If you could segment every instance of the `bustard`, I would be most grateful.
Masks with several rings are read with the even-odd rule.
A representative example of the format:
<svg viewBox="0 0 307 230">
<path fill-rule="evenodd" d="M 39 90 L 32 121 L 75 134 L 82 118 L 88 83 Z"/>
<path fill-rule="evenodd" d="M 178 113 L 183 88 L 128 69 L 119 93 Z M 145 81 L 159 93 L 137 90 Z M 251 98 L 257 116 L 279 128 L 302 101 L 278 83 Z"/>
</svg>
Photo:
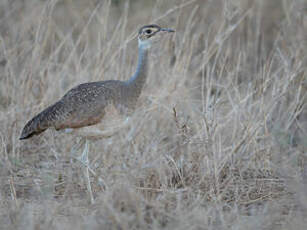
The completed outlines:
<svg viewBox="0 0 307 230">
<path fill-rule="evenodd" d="M 78 128 L 94 125 L 100 122 L 105 115 L 107 107 L 112 106 L 122 114 L 126 110 L 132 111 L 135 107 L 147 77 L 148 65 L 148 57 L 150 48 L 163 34 L 168 33 L 175 32 L 173 29 L 163 28 L 157 25 L 146 25 L 139 29 L 138 36 L 138 61 L 136 71 L 127 81 L 110 80 L 106 81 L 92 82 L 81 84 L 70 90 L 58 101 L 35 116 L 26 124 L 21 133 L 20 140 L 26 139 L 43 132 L 48 128 L 53 127 L 57 130 L 65 129 Z M 85 139 L 85 146 L 82 154 L 79 160 L 86 166 L 84 172 L 87 183 L 87 188 L 89 192 L 91 203 L 94 202 L 89 176 L 88 145 L 87 137 Z M 92 169 L 90 172 L 96 176 Z"/>
<path fill-rule="evenodd" d="M 72 128 L 79 128 L 94 125 L 100 122 L 104 116 L 106 107 L 110 105 L 115 107 L 121 113 L 125 110 L 133 110 L 139 97 L 147 76 L 148 66 L 148 55 L 150 48 L 158 39 L 162 34 L 174 32 L 174 30 L 166 28 L 162 28 L 157 25 L 146 25 L 139 29 L 138 36 L 138 61 L 136 71 L 132 77 L 126 81 L 112 80 L 86 83 L 78 85 L 69 91 L 58 101 L 35 116 L 26 124 L 21 133 L 20 140 L 26 139 L 43 132 L 48 128 L 53 127 L 57 130 Z"/>
</svg>

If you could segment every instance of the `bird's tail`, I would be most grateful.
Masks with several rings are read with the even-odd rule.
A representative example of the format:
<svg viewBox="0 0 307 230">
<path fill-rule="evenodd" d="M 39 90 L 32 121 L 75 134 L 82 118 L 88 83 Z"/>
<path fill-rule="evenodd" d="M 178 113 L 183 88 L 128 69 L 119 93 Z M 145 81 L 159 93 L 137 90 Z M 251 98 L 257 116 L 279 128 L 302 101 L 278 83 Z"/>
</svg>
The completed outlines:
<svg viewBox="0 0 307 230">
<path fill-rule="evenodd" d="M 47 129 L 48 127 L 48 125 L 43 121 L 42 117 L 42 113 L 40 113 L 34 117 L 29 121 L 27 123 L 23 129 L 21 135 L 19 139 L 21 140 L 29 138 L 33 136 L 33 135 L 37 135 L 41 133 Z"/>
<path fill-rule="evenodd" d="M 43 132 L 50 127 L 53 126 L 57 129 L 58 125 L 57 124 L 58 118 L 59 120 L 58 114 L 62 114 L 63 108 L 65 108 L 61 102 L 57 102 L 44 110 L 31 119 L 25 126 L 22 131 L 21 135 L 19 139 L 21 140 L 29 138 L 33 136 L 33 135 L 37 135 Z"/>
</svg>

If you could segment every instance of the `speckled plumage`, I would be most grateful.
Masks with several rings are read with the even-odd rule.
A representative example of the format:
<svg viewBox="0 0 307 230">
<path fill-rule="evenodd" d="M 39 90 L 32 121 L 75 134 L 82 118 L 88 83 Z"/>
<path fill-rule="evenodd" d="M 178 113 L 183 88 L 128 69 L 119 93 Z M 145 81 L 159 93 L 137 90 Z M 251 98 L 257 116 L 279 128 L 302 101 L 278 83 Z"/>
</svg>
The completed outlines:
<svg viewBox="0 0 307 230">
<path fill-rule="evenodd" d="M 133 76 L 127 81 L 112 80 L 86 83 L 78 85 L 69 91 L 58 101 L 54 104 L 48 107 L 30 120 L 23 129 L 20 139 L 27 139 L 34 135 L 37 135 L 49 128 L 53 127 L 57 130 L 68 128 L 78 128 L 98 124 L 104 116 L 106 107 L 110 105 L 113 106 L 121 113 L 129 112 L 134 110 L 138 97 L 139 97 L 146 79 L 148 67 L 147 63 L 149 49 L 147 44 L 143 46 L 144 41 L 148 40 L 160 31 L 174 32 L 169 29 L 163 29 L 155 25 L 149 25 L 141 28 L 139 32 L 139 53 L 137 70 Z M 148 33 L 149 30 L 153 30 L 151 34 Z"/>
</svg>

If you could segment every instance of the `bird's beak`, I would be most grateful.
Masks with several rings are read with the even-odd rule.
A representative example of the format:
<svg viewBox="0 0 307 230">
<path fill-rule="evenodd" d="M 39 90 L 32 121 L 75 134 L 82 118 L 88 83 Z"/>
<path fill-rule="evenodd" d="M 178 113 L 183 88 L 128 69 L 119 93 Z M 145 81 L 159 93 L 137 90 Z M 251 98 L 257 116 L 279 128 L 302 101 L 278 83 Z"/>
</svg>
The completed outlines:
<svg viewBox="0 0 307 230">
<path fill-rule="evenodd" d="M 161 28 L 161 31 L 170 32 L 175 32 L 175 30 L 168 28 Z"/>
</svg>

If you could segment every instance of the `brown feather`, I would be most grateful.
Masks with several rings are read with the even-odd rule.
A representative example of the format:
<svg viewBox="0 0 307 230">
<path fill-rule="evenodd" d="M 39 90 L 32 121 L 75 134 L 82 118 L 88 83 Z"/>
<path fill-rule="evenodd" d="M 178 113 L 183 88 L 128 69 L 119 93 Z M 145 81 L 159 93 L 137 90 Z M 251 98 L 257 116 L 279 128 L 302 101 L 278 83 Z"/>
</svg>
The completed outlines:
<svg viewBox="0 0 307 230">
<path fill-rule="evenodd" d="M 19 139 L 26 139 L 39 134 L 52 126 L 57 130 L 68 128 L 80 128 L 86 126 L 94 125 L 100 122 L 104 115 L 106 106 L 113 104 L 117 109 L 124 108 L 128 109 L 133 105 L 130 103 L 124 103 L 127 101 L 122 99 L 126 92 L 127 87 L 124 82 L 111 80 L 112 81 L 94 82 L 81 84 L 67 92 L 59 101 L 47 108 L 37 115 L 32 118 L 25 126 Z"/>
</svg>

